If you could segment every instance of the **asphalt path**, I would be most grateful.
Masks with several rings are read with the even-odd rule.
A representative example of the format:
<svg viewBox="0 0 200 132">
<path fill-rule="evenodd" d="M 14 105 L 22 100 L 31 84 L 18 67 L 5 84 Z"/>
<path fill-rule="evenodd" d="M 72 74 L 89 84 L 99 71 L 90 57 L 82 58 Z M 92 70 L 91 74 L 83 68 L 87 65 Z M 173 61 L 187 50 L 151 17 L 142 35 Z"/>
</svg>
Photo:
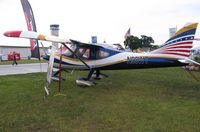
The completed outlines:
<svg viewBox="0 0 200 132">
<path fill-rule="evenodd" d="M 0 65 L 0 76 L 5 75 L 10 75 L 23 74 L 32 73 L 43 72 L 47 72 L 47 63 L 33 63 L 29 64 L 23 64 L 13 65 L 15 66 L 11 65 Z"/>
</svg>

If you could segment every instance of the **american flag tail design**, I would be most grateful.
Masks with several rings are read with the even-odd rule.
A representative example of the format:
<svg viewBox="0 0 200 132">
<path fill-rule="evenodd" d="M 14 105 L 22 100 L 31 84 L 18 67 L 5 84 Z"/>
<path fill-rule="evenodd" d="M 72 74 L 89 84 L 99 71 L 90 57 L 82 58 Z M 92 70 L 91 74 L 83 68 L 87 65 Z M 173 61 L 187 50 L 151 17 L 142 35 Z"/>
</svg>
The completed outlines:
<svg viewBox="0 0 200 132">
<path fill-rule="evenodd" d="M 191 49 L 193 46 L 193 42 L 197 27 L 198 23 L 191 23 L 193 24 L 188 24 L 176 32 L 174 36 L 173 36 L 162 45 L 161 48 L 158 49 L 151 52 L 153 54 L 162 54 L 169 55 L 176 58 L 184 58 L 189 57 Z"/>
</svg>

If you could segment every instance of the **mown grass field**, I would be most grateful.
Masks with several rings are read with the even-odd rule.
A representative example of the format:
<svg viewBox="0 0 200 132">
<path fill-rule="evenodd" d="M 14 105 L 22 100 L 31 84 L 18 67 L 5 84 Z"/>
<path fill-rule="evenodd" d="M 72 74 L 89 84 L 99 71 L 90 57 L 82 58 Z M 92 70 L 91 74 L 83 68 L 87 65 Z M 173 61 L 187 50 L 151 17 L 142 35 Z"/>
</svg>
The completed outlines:
<svg viewBox="0 0 200 132">
<path fill-rule="evenodd" d="M 0 131 L 14 131 L 18 132 L 27 131 L 42 131 L 54 131 L 59 132 L 63 131 L 76 132 L 78 131 L 83 132 L 106 132 L 114 131 L 123 132 L 128 131 L 133 132 L 139 132 L 143 131 L 152 132 L 196 132 L 200 131 L 200 82 L 195 81 L 181 68 L 167 68 L 163 69 L 128 70 L 118 71 L 103 71 L 110 76 L 102 80 L 98 81 L 98 85 L 88 88 L 80 88 L 75 83 L 75 79 L 88 73 L 84 72 L 76 72 L 72 75 L 68 73 L 63 73 L 63 75 L 66 79 L 66 81 L 62 83 L 62 92 L 66 96 L 55 96 L 57 84 L 55 81 L 51 86 L 51 92 L 49 97 L 44 100 L 44 92 L 43 87 L 45 83 L 46 74 L 42 73 L 11 76 L 0 76 Z M 200 73 L 198 72 L 193 73 L 200 79 Z"/>
</svg>

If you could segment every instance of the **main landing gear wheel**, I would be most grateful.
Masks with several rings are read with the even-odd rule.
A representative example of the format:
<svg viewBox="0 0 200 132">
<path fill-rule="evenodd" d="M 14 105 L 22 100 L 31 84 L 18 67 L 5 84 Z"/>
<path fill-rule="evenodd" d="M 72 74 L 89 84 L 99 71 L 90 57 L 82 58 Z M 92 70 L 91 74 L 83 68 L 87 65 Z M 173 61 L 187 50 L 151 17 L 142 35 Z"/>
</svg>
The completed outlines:
<svg viewBox="0 0 200 132">
<path fill-rule="evenodd" d="M 76 82 L 77 85 L 83 87 L 89 87 L 97 84 L 97 83 L 91 80 L 89 80 L 86 78 L 82 78 L 84 77 L 77 79 Z"/>
</svg>

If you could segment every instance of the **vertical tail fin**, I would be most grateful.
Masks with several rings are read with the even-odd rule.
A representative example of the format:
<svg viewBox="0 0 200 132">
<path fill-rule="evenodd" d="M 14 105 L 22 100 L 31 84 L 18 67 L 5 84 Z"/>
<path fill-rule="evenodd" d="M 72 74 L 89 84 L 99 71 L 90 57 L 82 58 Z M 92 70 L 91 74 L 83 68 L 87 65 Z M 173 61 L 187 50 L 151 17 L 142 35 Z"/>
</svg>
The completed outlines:
<svg viewBox="0 0 200 132">
<path fill-rule="evenodd" d="M 27 25 L 28 31 L 35 31 L 36 33 L 37 29 L 36 31 L 36 26 L 34 16 L 30 3 L 29 4 L 28 0 L 21 0 L 21 2 L 23 9 Z M 34 57 L 40 59 L 39 45 L 38 40 L 35 40 L 31 39 L 30 41 L 31 53 L 31 57 Z"/>
<path fill-rule="evenodd" d="M 193 42 L 197 27 L 198 23 L 193 23 L 185 26 L 176 32 L 175 35 L 165 42 L 160 48 L 156 50 L 151 52 L 152 53 L 158 54 L 162 54 L 171 55 L 175 57 L 189 57 L 191 49 L 193 46 Z"/>
</svg>

